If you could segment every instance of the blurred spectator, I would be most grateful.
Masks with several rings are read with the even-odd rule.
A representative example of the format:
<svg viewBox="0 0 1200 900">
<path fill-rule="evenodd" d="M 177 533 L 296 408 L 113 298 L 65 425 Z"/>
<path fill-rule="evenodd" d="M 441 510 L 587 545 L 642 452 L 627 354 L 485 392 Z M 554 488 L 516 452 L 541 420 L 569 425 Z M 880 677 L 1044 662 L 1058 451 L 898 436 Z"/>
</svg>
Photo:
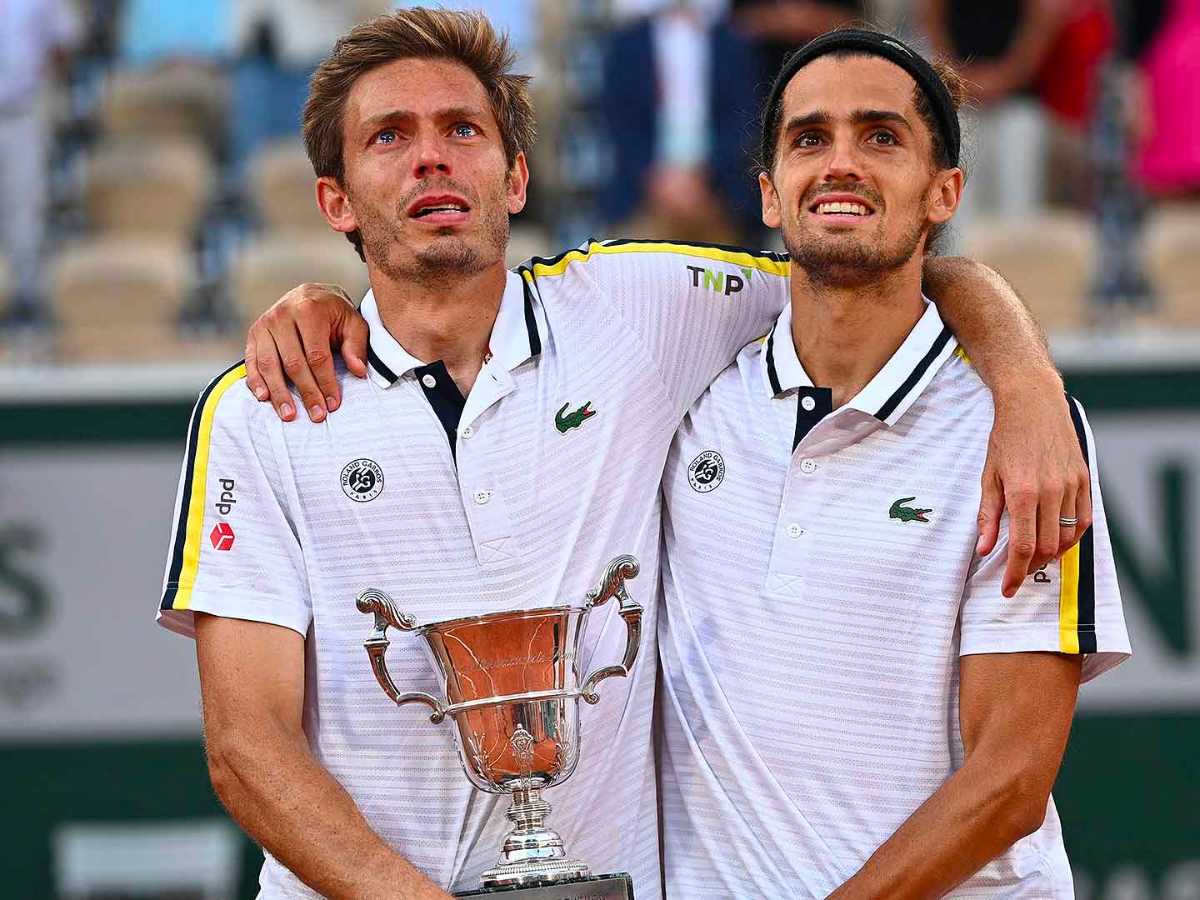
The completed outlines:
<svg viewBox="0 0 1200 900">
<path fill-rule="evenodd" d="M 1136 170 L 1143 184 L 1154 195 L 1176 199 L 1200 199 L 1200 0 L 1169 0 L 1162 25 L 1140 62 L 1145 85 L 1146 109 L 1145 137 L 1136 164 Z"/>
<path fill-rule="evenodd" d="M 45 109 L 46 92 L 56 67 L 62 70 L 66 55 L 79 39 L 79 22 L 72 5 L 64 0 L 5 0 L 2 8 L 3 26 L 0 30 L 0 195 L 5 198 L 6 208 L 0 220 L 0 255 L 8 259 L 15 293 L 12 309 L 19 318 L 34 317 L 41 292 L 40 266 L 46 222 L 50 128 Z"/>
<path fill-rule="evenodd" d="M 765 56 L 764 63 L 770 77 L 778 71 L 787 55 L 793 50 L 826 31 L 861 21 L 865 17 L 864 0 L 766 0 L 730 0 L 730 11 L 738 26 L 758 42 Z"/>
<path fill-rule="evenodd" d="M 382 0 L 358 0 L 354 2 L 332 2 L 328 0 L 229 0 L 231 41 L 236 53 L 233 82 L 232 158 L 240 169 L 267 140 L 299 134 L 302 108 L 307 95 L 309 78 L 318 64 L 329 54 L 336 39 L 364 18 L 387 10 L 388 4 Z"/>
<path fill-rule="evenodd" d="M 969 132 L 973 133 L 975 156 L 971 162 L 970 185 L 956 216 L 956 232 L 967 228 L 980 213 L 1012 218 L 1035 214 L 1044 203 L 1048 129 L 1043 110 L 1031 91 L 1036 75 L 1070 11 L 1072 0 L 974 0 L 968 3 L 951 0 L 918 0 L 916 13 L 937 54 L 951 61 L 972 84 L 976 111 L 963 117 Z"/>
<path fill-rule="evenodd" d="M 718 16 L 720 4 L 676 2 L 612 32 L 605 55 L 602 103 L 615 157 L 611 182 L 601 196 L 602 214 L 616 233 L 636 237 L 659 237 L 725 243 L 741 241 L 761 229 L 758 191 L 749 173 L 749 149 L 756 109 L 757 89 L 765 78 L 761 57 L 747 38 Z"/>
</svg>

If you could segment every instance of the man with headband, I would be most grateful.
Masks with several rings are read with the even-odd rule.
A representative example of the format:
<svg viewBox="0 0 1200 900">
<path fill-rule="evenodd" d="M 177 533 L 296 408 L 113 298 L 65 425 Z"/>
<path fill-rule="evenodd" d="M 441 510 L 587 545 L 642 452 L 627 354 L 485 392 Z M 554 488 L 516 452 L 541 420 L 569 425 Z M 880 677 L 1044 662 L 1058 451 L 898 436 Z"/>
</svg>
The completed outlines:
<svg viewBox="0 0 1200 900">
<path fill-rule="evenodd" d="M 781 230 L 791 256 L 790 303 L 766 338 L 749 346 L 693 406 L 676 436 L 664 475 L 664 603 L 659 619 L 662 825 L 667 894 L 674 898 L 1073 897 L 1072 878 L 1050 792 L 1065 748 L 1079 684 L 1124 660 L 1129 650 L 1088 425 L 1077 402 L 1066 398 L 1090 472 L 1095 521 L 1077 548 L 1031 575 L 1010 598 L 1002 585 L 1007 523 L 993 551 L 975 556 L 974 513 L 993 410 L 992 398 L 921 289 L 921 264 L 928 243 L 953 215 L 963 188 L 957 108 L 962 84 L 949 68 L 936 69 L 898 40 L 869 31 L 841 31 L 817 38 L 790 58 L 773 85 L 763 120 L 761 190 L 764 223 Z"/>
</svg>

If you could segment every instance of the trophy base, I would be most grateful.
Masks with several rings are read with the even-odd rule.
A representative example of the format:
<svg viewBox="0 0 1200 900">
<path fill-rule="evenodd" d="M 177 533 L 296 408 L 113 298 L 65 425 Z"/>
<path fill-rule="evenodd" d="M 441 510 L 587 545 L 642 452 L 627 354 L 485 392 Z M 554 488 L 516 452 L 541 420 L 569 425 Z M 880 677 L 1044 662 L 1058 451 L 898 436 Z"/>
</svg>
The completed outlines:
<svg viewBox="0 0 1200 900">
<path fill-rule="evenodd" d="M 597 876 L 589 876 L 556 883 L 522 887 L 516 886 L 502 886 L 455 893 L 456 898 L 491 898 L 495 900 L 561 900 L 633 900 L 634 896 L 631 877 L 625 873 Z"/>
</svg>

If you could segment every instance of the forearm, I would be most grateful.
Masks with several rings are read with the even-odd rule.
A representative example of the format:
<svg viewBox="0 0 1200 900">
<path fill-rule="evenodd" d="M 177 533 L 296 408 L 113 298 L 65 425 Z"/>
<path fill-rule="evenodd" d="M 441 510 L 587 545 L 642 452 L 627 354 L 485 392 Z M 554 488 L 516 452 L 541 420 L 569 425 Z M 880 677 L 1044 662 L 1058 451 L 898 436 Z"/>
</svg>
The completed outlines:
<svg viewBox="0 0 1200 900">
<path fill-rule="evenodd" d="M 306 884 L 329 898 L 392 898 L 400 896 L 429 900 L 448 896 L 386 844 L 370 827 L 342 786 L 311 756 L 303 739 L 280 732 L 271 738 L 219 751 L 209 748 L 210 770 L 218 797 L 242 828 Z"/>
<path fill-rule="evenodd" d="M 1017 804 L 1018 794 L 984 767 L 967 764 L 944 783 L 869 859 L 853 877 L 830 895 L 830 900 L 902 900 L 940 897 L 962 882 L 1030 831 L 1032 823 Z"/>
<path fill-rule="evenodd" d="M 1011 286 L 994 270 L 967 258 L 929 258 L 924 265 L 923 284 L 926 294 L 937 302 L 939 315 L 955 335 L 982 379 L 999 402 L 1032 386 L 1059 394 L 1062 390 L 1062 380 L 1050 356 L 1044 333 Z"/>
</svg>

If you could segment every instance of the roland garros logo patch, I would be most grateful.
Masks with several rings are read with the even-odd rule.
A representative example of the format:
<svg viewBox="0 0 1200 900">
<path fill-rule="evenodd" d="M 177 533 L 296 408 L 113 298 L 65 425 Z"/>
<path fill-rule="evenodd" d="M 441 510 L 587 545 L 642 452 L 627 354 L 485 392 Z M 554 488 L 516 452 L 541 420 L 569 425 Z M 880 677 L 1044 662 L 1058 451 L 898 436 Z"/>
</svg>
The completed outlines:
<svg viewBox="0 0 1200 900">
<path fill-rule="evenodd" d="M 342 490 L 349 499 L 356 502 L 367 502 L 376 498 L 384 489 L 384 478 L 382 470 L 378 464 L 371 459 L 361 458 L 348 463 L 342 470 L 340 480 Z"/>
<path fill-rule="evenodd" d="M 714 450 L 707 450 L 696 456 L 689 465 L 687 471 L 689 483 L 694 490 L 700 493 L 706 493 L 718 488 L 725 476 L 725 465 L 721 454 Z"/>
</svg>

